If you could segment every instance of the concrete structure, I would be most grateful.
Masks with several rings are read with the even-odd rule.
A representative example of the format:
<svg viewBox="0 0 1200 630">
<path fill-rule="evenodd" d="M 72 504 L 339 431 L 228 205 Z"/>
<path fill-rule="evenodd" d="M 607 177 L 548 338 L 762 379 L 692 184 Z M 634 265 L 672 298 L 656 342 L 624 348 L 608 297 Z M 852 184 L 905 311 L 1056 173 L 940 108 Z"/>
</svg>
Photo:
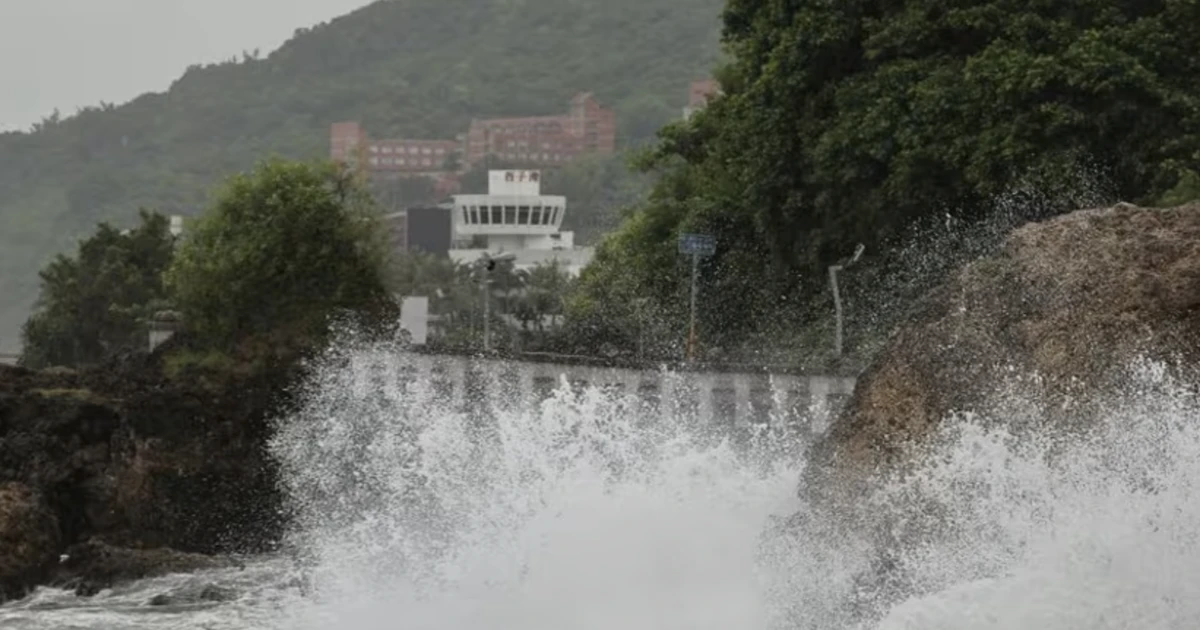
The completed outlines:
<svg viewBox="0 0 1200 630">
<path fill-rule="evenodd" d="M 14 366 L 18 364 L 19 360 L 19 354 L 0 354 L 0 365 L 9 365 Z"/>
<path fill-rule="evenodd" d="M 488 194 L 454 195 L 453 216 L 455 240 L 461 243 L 480 236 L 485 240 L 484 248 L 467 248 L 451 249 L 450 256 L 455 260 L 469 265 L 486 253 L 493 255 L 513 254 L 515 268 L 527 269 L 539 264 L 559 263 L 569 274 L 576 275 L 591 259 L 595 249 L 574 246 L 573 232 L 559 231 L 566 212 L 566 197 L 540 194 L 541 173 L 537 171 L 490 171 Z"/>
<path fill-rule="evenodd" d="M 401 329 L 408 334 L 409 342 L 420 347 L 425 344 L 428 336 L 429 298 L 425 296 L 408 296 L 401 299 L 401 310 L 400 323 Z"/>
<path fill-rule="evenodd" d="M 683 119 L 688 119 L 697 111 L 705 107 L 712 98 L 720 94 L 720 90 L 719 83 L 714 79 L 709 79 L 705 80 L 695 81 L 690 85 L 688 103 L 683 110 Z"/>
<path fill-rule="evenodd" d="M 172 337 L 181 328 L 181 317 L 179 313 L 174 311 L 160 311 L 155 313 L 148 324 L 148 349 L 151 353 L 160 345 Z"/>
<path fill-rule="evenodd" d="M 578 392 L 591 385 L 612 393 L 630 395 L 644 406 L 640 411 L 646 418 L 687 416 L 700 424 L 740 428 L 771 423 L 793 425 L 813 434 L 824 433 L 831 417 L 849 397 L 855 385 L 855 377 L 774 373 L 768 370 L 716 372 L 689 372 L 518 361 L 417 353 L 356 355 L 357 368 L 374 372 L 379 379 L 422 383 L 431 397 L 454 409 L 465 411 L 485 409 L 487 404 L 534 405 L 548 397 L 565 382 Z"/>
<path fill-rule="evenodd" d="M 547 168 L 564 165 L 585 154 L 612 154 L 616 148 L 616 116 L 614 111 L 600 105 L 591 93 L 583 92 L 571 99 L 568 112 L 563 115 L 510 118 L 475 119 L 456 139 L 371 139 L 358 121 L 333 122 L 330 132 L 330 157 L 335 161 L 351 164 L 363 169 L 374 177 L 422 176 L 437 179 L 439 191 L 448 187 L 447 174 L 458 174 L 484 163 L 490 157 L 512 166 L 527 168 Z"/>
<path fill-rule="evenodd" d="M 442 206 L 410 208 L 387 214 L 382 218 L 389 231 L 390 242 L 394 251 L 418 250 L 440 256 L 447 256 L 452 246 L 453 234 L 452 207 Z"/>
</svg>

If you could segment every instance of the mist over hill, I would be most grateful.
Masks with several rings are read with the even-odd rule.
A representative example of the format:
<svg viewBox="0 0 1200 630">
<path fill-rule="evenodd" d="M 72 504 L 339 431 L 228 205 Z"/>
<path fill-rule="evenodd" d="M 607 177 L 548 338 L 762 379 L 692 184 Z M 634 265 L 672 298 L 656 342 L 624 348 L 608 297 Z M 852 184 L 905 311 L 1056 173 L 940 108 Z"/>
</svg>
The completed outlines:
<svg viewBox="0 0 1200 630">
<path fill-rule="evenodd" d="M 375 136 L 452 137 L 474 117 L 551 114 L 563 110 L 572 94 L 585 89 L 618 112 L 619 141 L 624 147 L 650 137 L 662 124 L 678 116 L 691 80 L 707 75 L 718 60 L 721 0 L 611 0 L 601 3 L 570 0 L 393 0 L 379 2 L 311 29 L 302 29 L 278 50 L 265 55 L 249 52 L 222 64 L 189 67 L 167 91 L 145 95 L 120 106 L 104 103 L 69 116 L 50 115 L 30 132 L 0 133 L 0 296 L 0 351 L 16 349 L 20 327 L 37 295 L 37 270 L 91 231 L 97 222 L 132 223 L 141 206 L 167 213 L 194 214 L 202 208 L 213 184 L 271 154 L 307 160 L 328 155 L 328 124 L 338 120 L 360 120 Z"/>
</svg>

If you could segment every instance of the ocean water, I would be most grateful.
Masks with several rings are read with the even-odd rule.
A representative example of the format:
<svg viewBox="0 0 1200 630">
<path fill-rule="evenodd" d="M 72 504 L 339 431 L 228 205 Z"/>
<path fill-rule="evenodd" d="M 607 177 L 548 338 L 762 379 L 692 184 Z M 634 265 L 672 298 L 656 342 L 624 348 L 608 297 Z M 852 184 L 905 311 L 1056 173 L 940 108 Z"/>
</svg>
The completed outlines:
<svg viewBox="0 0 1200 630">
<path fill-rule="evenodd" d="M 1066 442 L 1013 437 L 985 418 L 953 418 L 914 475 L 879 481 L 862 506 L 928 532 L 921 542 L 896 553 L 891 591 L 873 590 L 871 544 L 816 517 L 805 528 L 780 527 L 785 518 L 808 509 L 795 497 L 805 458 L 795 437 L 778 427 L 735 440 L 684 417 L 651 421 L 638 402 L 595 389 L 576 391 L 565 385 L 533 409 L 498 395 L 486 414 L 472 416 L 447 408 L 427 385 L 393 378 L 408 358 L 389 347 L 341 348 L 308 385 L 301 410 L 282 420 L 271 450 L 281 463 L 296 517 L 283 555 L 253 560 L 243 569 L 145 580 L 86 599 L 48 589 L 0 608 L 0 629 L 60 628 L 534 630 L 974 629 L 1159 629 L 1200 627 L 1200 427 L 1197 400 L 1153 365 L 1137 366 L 1126 400 L 1095 420 L 1094 431 Z M 1007 413 L 1037 415 L 1037 405 L 1017 396 Z"/>
</svg>

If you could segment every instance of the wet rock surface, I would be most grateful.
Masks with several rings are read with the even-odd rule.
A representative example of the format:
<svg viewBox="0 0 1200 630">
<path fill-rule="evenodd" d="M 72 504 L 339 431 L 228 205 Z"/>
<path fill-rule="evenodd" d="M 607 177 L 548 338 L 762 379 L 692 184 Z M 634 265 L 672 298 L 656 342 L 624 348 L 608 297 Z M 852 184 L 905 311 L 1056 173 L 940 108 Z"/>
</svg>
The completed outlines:
<svg viewBox="0 0 1200 630">
<path fill-rule="evenodd" d="M 31 584 L 47 578 L 57 562 L 59 542 L 57 520 L 42 496 L 27 485 L 13 482 L 0 483 L 0 599 L 22 596 Z"/>
<path fill-rule="evenodd" d="M 208 567 L 208 562 L 192 555 L 270 550 L 282 523 L 275 468 L 265 450 L 281 384 L 262 378 L 228 376 L 224 381 L 164 377 L 160 356 L 123 357 L 112 364 L 81 372 L 59 369 L 36 371 L 0 365 L 0 600 L 19 596 L 33 586 L 53 581 L 95 586 L 177 570 Z M 64 554 L 72 560 L 60 566 L 59 557 Z"/>
<path fill-rule="evenodd" d="M 1122 204 L 1109 208 L 1083 210 L 1014 230 L 996 254 L 971 262 L 922 299 L 907 323 L 895 332 L 868 370 L 859 377 L 854 395 L 817 448 L 816 462 L 833 474 L 862 473 L 902 461 L 910 446 L 918 444 L 954 412 L 977 412 L 986 415 L 1011 382 L 1023 392 L 1035 391 L 1049 413 L 1045 420 L 1067 425 L 1089 417 L 1125 391 L 1131 362 L 1141 358 L 1163 360 L 1188 375 L 1200 364 L 1200 204 L 1163 209 Z"/>
<path fill-rule="evenodd" d="M 123 582 L 172 574 L 228 567 L 234 563 L 229 559 L 201 554 L 181 552 L 166 548 L 146 549 L 134 549 L 111 546 L 96 539 L 68 547 L 62 556 L 52 581 L 54 585 L 74 589 L 78 594 L 87 595 Z"/>
</svg>

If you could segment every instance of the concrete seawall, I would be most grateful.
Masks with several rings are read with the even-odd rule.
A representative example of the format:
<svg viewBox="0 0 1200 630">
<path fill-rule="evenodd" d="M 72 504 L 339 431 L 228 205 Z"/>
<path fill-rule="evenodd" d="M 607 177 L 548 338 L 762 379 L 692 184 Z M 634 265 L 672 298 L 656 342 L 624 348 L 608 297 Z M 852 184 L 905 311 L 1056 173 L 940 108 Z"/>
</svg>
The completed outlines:
<svg viewBox="0 0 1200 630">
<path fill-rule="evenodd" d="M 633 395 L 644 404 L 644 413 L 675 417 L 685 414 L 703 423 L 742 429 L 753 424 L 782 423 L 801 426 L 805 432 L 823 433 L 831 416 L 849 397 L 855 385 L 855 377 L 774 373 L 769 368 L 734 372 L 658 370 L 526 361 L 415 353 L 401 355 L 399 362 L 394 355 L 356 356 L 359 368 L 375 371 L 379 378 L 428 383 L 437 396 L 457 409 L 467 409 L 482 400 L 502 400 L 514 404 L 537 404 L 565 383 L 576 391 L 593 385 L 611 392 Z M 395 374 L 379 374 L 379 370 L 396 370 Z"/>
</svg>

